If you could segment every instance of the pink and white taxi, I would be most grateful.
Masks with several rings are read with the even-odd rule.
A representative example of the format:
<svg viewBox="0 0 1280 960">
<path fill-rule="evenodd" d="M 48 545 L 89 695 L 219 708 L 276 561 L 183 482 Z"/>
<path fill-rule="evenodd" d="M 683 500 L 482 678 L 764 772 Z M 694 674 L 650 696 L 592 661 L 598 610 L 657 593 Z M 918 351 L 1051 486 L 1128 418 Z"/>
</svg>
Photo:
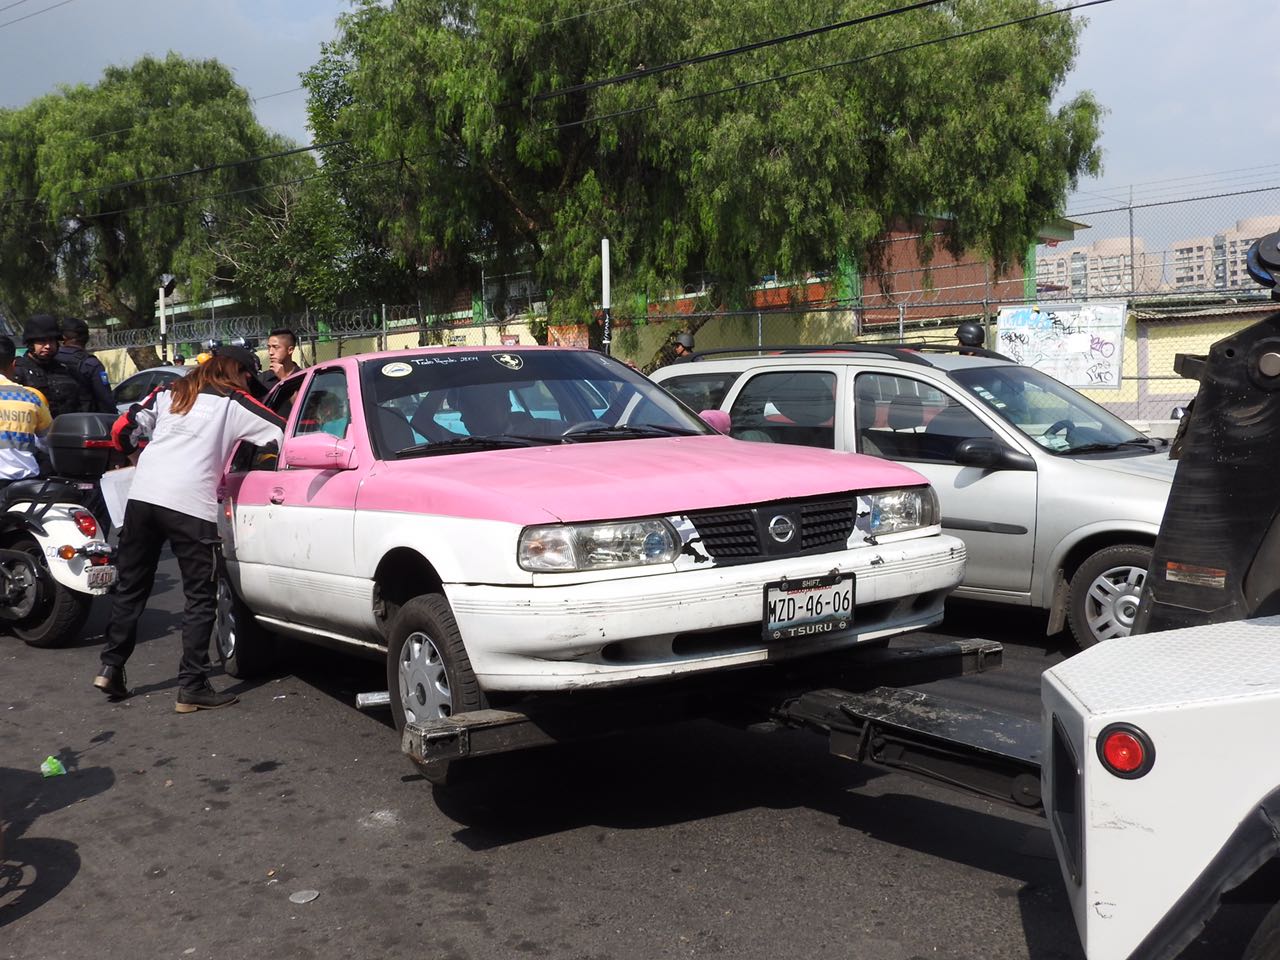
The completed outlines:
<svg viewBox="0 0 1280 960">
<path fill-rule="evenodd" d="M 318 365 L 281 384 L 267 402 L 288 420 L 281 451 L 241 445 L 227 470 L 221 523 L 228 574 L 221 591 L 216 639 L 230 674 L 244 677 L 268 665 L 276 633 L 385 658 L 396 725 L 481 707 L 490 693 L 559 690 L 637 683 L 821 652 L 884 638 L 941 620 L 944 598 L 963 576 L 963 543 L 941 533 L 936 496 L 921 476 L 905 466 L 856 454 L 748 443 L 721 435 L 646 377 L 592 350 L 533 348 L 436 348 L 348 357 Z"/>
</svg>

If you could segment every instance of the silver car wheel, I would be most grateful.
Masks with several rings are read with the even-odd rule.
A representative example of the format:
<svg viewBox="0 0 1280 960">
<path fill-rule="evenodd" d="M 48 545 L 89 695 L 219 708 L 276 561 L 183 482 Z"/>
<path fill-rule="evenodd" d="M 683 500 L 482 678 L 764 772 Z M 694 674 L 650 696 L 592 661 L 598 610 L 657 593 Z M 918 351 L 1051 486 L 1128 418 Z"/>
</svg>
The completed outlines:
<svg viewBox="0 0 1280 960">
<path fill-rule="evenodd" d="M 434 641 L 425 632 L 415 631 L 408 636 L 402 646 L 399 659 L 399 692 L 407 723 L 449 717 L 452 713 L 452 697 L 449 680 L 441 654 Z"/>
<path fill-rule="evenodd" d="M 220 580 L 218 586 L 216 615 L 214 632 L 220 658 L 224 663 L 235 655 L 237 632 L 233 595 L 225 580 Z"/>
<path fill-rule="evenodd" d="M 1130 635 L 1137 613 L 1143 585 L 1146 578 L 1146 569 L 1125 565 L 1107 569 L 1097 576 L 1089 586 L 1085 599 L 1085 611 L 1089 629 L 1098 640 L 1126 637 Z"/>
</svg>

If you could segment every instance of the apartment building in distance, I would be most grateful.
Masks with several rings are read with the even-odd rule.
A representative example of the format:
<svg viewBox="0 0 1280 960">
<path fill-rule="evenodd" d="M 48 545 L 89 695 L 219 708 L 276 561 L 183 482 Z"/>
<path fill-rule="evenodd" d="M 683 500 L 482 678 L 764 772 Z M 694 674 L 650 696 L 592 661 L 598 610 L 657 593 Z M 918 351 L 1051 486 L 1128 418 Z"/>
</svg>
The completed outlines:
<svg viewBox="0 0 1280 960">
<path fill-rule="evenodd" d="M 1168 288 L 1175 291 L 1233 290 L 1253 287 L 1245 266 L 1248 249 L 1259 238 L 1280 229 L 1280 216 L 1266 216 L 1238 221 L 1233 228 L 1211 236 L 1202 236 L 1177 241 L 1172 246 Z"/>
<path fill-rule="evenodd" d="M 1041 298 L 1080 299 L 1122 296 L 1134 291 L 1143 292 L 1161 289 L 1163 269 L 1160 256 L 1147 254 L 1143 238 L 1126 236 L 1101 239 L 1089 245 L 1059 252 L 1052 249 L 1036 258 L 1036 288 Z"/>
</svg>

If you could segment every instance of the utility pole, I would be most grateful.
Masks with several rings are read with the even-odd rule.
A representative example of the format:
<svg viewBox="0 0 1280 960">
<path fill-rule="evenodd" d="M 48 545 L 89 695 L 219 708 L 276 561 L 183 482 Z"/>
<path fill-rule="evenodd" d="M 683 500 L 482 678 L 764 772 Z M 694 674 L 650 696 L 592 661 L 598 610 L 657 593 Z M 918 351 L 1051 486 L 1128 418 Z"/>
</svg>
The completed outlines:
<svg viewBox="0 0 1280 960">
<path fill-rule="evenodd" d="M 611 349 L 611 293 L 609 247 L 609 241 L 606 237 L 601 239 L 603 329 L 602 344 L 605 355 L 610 355 Z"/>
<path fill-rule="evenodd" d="M 162 364 L 166 364 L 170 361 L 168 357 L 167 338 L 166 285 L 159 286 L 159 313 L 160 335 L 160 358 Z"/>
</svg>

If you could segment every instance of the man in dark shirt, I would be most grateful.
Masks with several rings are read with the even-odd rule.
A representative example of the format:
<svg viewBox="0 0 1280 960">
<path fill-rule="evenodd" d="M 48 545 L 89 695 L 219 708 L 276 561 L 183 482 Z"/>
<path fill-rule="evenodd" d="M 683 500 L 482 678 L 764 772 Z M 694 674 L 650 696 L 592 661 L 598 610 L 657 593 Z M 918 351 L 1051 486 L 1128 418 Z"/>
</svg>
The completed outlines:
<svg viewBox="0 0 1280 960">
<path fill-rule="evenodd" d="M 68 317 L 61 322 L 62 344 L 57 354 L 57 359 L 66 365 L 79 384 L 80 390 L 79 404 L 82 411 L 115 414 L 116 408 L 107 373 L 102 363 L 86 349 L 89 336 L 89 327 L 83 319 Z"/>
<path fill-rule="evenodd" d="M 271 330 L 267 340 L 268 368 L 259 374 L 259 380 L 268 390 L 281 380 L 286 379 L 301 368 L 293 359 L 293 354 L 296 348 L 296 338 L 292 330 L 285 328 Z"/>
</svg>

